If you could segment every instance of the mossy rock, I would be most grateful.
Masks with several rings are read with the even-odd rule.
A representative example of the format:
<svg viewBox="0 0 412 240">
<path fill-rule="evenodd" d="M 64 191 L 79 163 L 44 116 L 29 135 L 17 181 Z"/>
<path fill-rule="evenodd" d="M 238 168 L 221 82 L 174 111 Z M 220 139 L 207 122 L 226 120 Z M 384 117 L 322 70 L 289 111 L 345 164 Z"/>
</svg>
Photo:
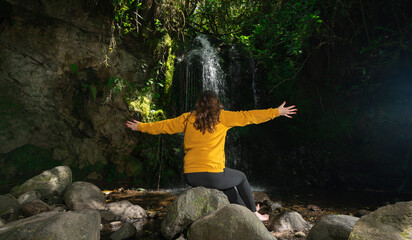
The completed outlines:
<svg viewBox="0 0 412 240">
<path fill-rule="evenodd" d="M 60 165 L 58 161 L 53 160 L 52 157 L 51 150 L 42 148 L 32 145 L 27 144 L 8 153 L 0 155 L 0 167 L 3 171 L 0 171 L 0 193 L 7 193 L 10 186 L 22 183 L 30 177 L 37 175 L 44 171 Z"/>
<path fill-rule="evenodd" d="M 59 166 L 49 170 L 45 171 L 38 175 L 28 180 L 21 185 L 13 187 L 10 192 L 14 197 L 19 197 L 20 195 L 30 191 L 35 191 L 39 192 L 42 198 L 48 198 L 52 196 L 58 196 L 62 195 L 63 191 L 72 183 L 72 174 L 71 169 L 67 166 Z"/>
<path fill-rule="evenodd" d="M 168 239 L 172 239 L 181 233 L 192 223 L 198 219 L 224 206 L 229 204 L 227 197 L 224 193 L 218 190 L 201 187 L 196 187 L 188 190 L 179 195 L 177 199 L 173 201 L 168 210 L 166 217 L 161 226 L 161 232 L 164 237 Z"/>
</svg>

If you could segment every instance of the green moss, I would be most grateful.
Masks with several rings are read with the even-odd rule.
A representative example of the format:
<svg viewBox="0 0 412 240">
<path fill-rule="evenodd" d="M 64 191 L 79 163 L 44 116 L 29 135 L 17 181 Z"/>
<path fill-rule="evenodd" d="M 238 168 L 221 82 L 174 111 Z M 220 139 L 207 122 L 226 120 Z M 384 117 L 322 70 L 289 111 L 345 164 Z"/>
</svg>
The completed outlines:
<svg viewBox="0 0 412 240">
<path fill-rule="evenodd" d="M 407 240 L 411 240 L 412 239 L 411 237 L 411 233 L 412 232 L 408 231 L 408 229 L 405 229 L 404 231 L 400 233 L 400 235 L 403 239 Z"/>
</svg>

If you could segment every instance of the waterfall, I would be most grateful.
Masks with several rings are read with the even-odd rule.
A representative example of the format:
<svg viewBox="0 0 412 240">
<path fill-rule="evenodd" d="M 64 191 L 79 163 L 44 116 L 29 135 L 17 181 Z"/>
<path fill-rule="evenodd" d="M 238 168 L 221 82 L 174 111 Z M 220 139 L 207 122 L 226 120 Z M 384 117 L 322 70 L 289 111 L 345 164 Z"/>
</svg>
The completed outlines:
<svg viewBox="0 0 412 240">
<path fill-rule="evenodd" d="M 186 76 L 185 110 L 186 111 L 193 109 L 194 102 L 199 94 L 200 93 L 206 90 L 212 90 L 218 95 L 224 105 L 226 102 L 226 97 L 225 74 L 221 67 L 217 50 L 213 47 L 205 35 L 198 35 L 193 42 L 193 48 L 188 53 L 186 57 Z"/>
</svg>

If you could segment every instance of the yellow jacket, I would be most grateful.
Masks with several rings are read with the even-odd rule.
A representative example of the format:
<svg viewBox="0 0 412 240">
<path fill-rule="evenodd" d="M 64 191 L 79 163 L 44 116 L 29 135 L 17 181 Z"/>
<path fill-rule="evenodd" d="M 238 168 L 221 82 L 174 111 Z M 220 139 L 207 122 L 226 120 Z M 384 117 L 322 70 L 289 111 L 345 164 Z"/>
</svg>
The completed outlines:
<svg viewBox="0 0 412 240">
<path fill-rule="evenodd" d="M 279 112 L 277 108 L 272 108 L 264 110 L 238 111 L 228 111 L 222 110 L 219 118 L 219 122 L 216 127 L 213 133 L 205 132 L 205 134 L 194 128 L 193 124 L 195 120 L 195 114 L 185 113 L 176 118 L 150 123 L 139 123 L 137 127 L 138 131 L 155 135 L 160 134 L 166 134 L 185 133 L 184 140 L 184 150 L 185 154 L 184 161 L 184 173 L 203 172 L 222 172 L 225 167 L 225 154 L 224 150 L 226 134 L 229 129 L 236 126 L 244 126 L 250 124 L 257 124 L 265 122 L 279 116 Z"/>
</svg>

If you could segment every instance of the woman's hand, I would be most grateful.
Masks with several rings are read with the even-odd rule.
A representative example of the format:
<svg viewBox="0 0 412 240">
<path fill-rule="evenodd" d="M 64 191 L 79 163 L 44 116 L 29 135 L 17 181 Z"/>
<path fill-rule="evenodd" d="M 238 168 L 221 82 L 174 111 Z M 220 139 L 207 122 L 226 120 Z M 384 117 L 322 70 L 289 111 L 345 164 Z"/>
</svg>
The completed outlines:
<svg viewBox="0 0 412 240">
<path fill-rule="evenodd" d="M 127 127 L 135 131 L 137 131 L 137 127 L 139 123 L 137 120 L 133 120 L 131 121 L 127 121 L 126 124 Z"/>
<path fill-rule="evenodd" d="M 284 107 L 286 103 L 286 101 L 284 101 L 278 108 L 280 116 L 284 116 L 289 118 L 293 118 L 289 115 L 296 114 L 297 108 L 296 110 L 295 105 L 290 106 L 288 107 Z"/>
</svg>

